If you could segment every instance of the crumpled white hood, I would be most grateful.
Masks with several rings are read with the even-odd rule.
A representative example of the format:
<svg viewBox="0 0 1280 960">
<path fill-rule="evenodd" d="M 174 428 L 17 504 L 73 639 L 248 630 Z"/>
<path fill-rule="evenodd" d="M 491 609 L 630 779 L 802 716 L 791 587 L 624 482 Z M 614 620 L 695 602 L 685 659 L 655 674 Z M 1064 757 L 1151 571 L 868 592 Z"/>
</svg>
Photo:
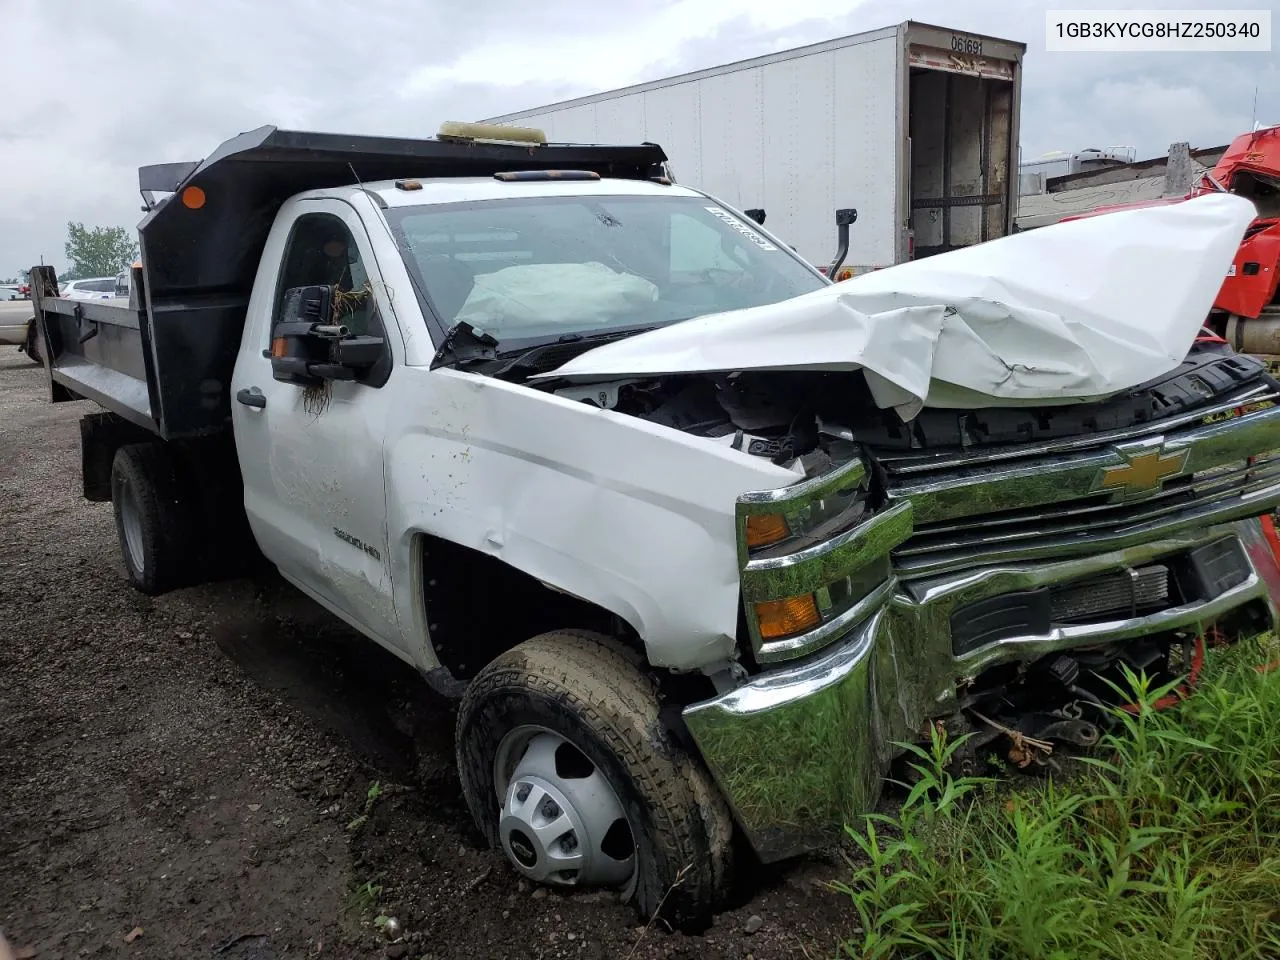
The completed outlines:
<svg viewBox="0 0 1280 960">
<path fill-rule="evenodd" d="M 590 350 L 542 377 L 601 377 L 754 370 L 864 370 L 877 403 L 912 418 L 922 406 L 949 407 L 1001 405 L 1067 403 L 1111 395 L 1168 372 L 1185 359 L 1227 273 L 1247 225 L 1257 213 L 1246 199 L 1218 192 L 1175 205 L 1134 210 L 1063 223 L 885 269 L 782 302 L 744 310 L 703 316 Z"/>
</svg>

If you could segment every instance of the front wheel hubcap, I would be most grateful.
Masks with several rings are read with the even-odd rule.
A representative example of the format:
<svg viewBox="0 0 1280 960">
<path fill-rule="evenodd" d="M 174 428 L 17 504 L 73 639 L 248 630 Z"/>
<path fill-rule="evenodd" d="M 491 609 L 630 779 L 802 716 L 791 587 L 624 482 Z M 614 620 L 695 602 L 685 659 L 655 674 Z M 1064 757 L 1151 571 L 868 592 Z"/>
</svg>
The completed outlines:
<svg viewBox="0 0 1280 960">
<path fill-rule="evenodd" d="M 628 887 L 635 875 L 634 840 L 621 804 L 602 772 L 576 747 L 560 735 L 544 729 L 524 727 L 513 731 L 503 738 L 495 759 L 495 782 L 500 800 L 499 832 L 503 849 L 517 870 L 536 882 L 568 886 Z"/>
</svg>

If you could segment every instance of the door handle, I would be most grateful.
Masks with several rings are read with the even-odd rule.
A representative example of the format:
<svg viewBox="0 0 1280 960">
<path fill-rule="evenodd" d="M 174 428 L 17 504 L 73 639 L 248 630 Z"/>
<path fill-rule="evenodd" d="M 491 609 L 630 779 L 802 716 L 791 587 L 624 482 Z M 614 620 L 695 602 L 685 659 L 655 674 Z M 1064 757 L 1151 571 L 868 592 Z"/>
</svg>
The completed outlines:
<svg viewBox="0 0 1280 960">
<path fill-rule="evenodd" d="M 237 402 L 250 407 L 259 408 L 265 408 L 267 402 L 266 398 L 257 387 L 239 389 L 236 395 Z"/>
</svg>

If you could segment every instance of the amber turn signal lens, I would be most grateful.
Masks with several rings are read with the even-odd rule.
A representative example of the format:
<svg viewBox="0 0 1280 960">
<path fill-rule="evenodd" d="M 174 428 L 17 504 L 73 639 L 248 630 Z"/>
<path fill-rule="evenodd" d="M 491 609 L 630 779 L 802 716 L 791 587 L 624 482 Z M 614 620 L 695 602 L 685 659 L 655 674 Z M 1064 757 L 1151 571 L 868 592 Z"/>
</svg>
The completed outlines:
<svg viewBox="0 0 1280 960">
<path fill-rule="evenodd" d="M 272 341 L 271 348 L 271 355 L 278 358 L 286 356 L 287 352 L 287 341 L 283 338 L 276 338 Z"/>
<path fill-rule="evenodd" d="M 762 639 L 769 640 L 787 636 L 810 629 L 820 624 L 822 619 L 813 596 L 807 594 L 778 600 L 755 603 L 755 608 L 759 629 Z"/>
<path fill-rule="evenodd" d="M 746 524 L 746 539 L 748 547 L 753 548 L 764 546 L 779 542 L 787 537 L 790 532 L 784 517 L 779 514 L 758 514 L 747 517 Z"/>
<path fill-rule="evenodd" d="M 184 189 L 181 195 L 183 205 L 191 209 L 200 209 L 205 205 L 206 199 L 205 191 L 200 187 L 192 185 Z"/>
</svg>

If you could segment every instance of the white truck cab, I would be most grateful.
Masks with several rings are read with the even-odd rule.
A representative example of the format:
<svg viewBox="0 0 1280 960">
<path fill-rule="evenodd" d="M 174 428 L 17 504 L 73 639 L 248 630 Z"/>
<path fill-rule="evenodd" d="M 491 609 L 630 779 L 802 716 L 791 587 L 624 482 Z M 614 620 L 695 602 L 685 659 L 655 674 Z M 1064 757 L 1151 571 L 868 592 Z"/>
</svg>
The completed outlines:
<svg viewBox="0 0 1280 960">
<path fill-rule="evenodd" d="M 411 190 L 390 182 L 300 194 L 281 207 L 264 248 L 232 381 L 234 435 L 244 478 L 246 507 L 257 543 L 289 580 L 388 648 L 425 669 L 438 667 L 428 624 L 396 613 L 413 610 L 420 585 L 412 575 L 419 538 L 430 535 L 499 558 L 619 617 L 633 627 L 652 664 L 695 670 L 731 662 L 737 617 L 736 546 L 730 532 L 738 492 L 794 482 L 796 472 L 730 449 L 724 438 L 696 438 L 617 413 L 579 388 L 546 393 L 504 380 L 433 365 L 442 332 L 465 320 L 496 339 L 496 351 L 573 344 L 691 315 L 781 299 L 821 287 L 825 280 L 792 254 L 693 189 L 641 181 L 497 181 L 490 177 L 418 182 Z M 339 281 L 368 294 L 344 322 L 353 332 L 383 337 L 387 353 L 379 376 L 329 385 L 322 419 L 307 394 L 272 378 L 271 331 L 282 320 L 280 290 Z M 315 445 L 313 425 L 322 422 L 327 442 Z M 609 538 L 587 535 L 613 527 Z"/>
</svg>

